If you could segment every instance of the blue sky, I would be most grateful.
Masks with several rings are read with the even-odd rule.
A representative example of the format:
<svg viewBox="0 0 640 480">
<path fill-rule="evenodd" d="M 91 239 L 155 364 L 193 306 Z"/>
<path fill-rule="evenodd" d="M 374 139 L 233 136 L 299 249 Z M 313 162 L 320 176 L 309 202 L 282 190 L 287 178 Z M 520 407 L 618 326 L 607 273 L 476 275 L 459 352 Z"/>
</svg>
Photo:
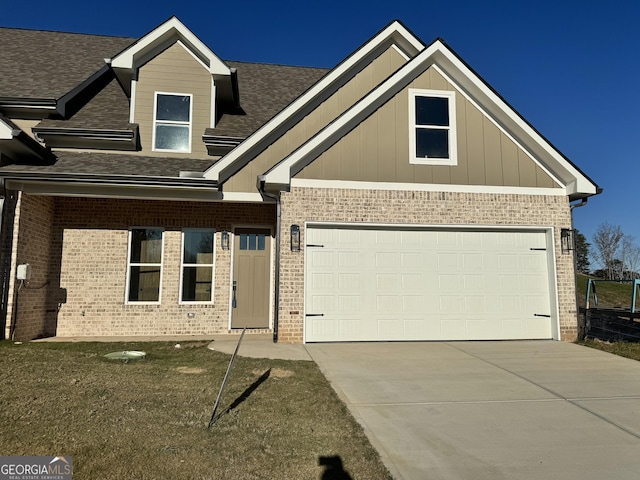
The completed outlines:
<svg viewBox="0 0 640 480">
<path fill-rule="evenodd" d="M 0 26 L 139 37 L 174 14 L 223 59 L 328 67 L 334 66 L 393 19 L 399 19 L 426 43 L 440 36 L 478 73 L 555 146 L 604 189 L 604 193 L 591 199 L 586 207 L 574 210 L 575 226 L 590 239 L 599 224 L 606 222 L 619 225 L 640 244 L 640 224 L 637 201 L 640 183 L 640 4 L 637 0 L 583 1 L 572 0 L 527 2 L 486 0 L 442 2 L 396 0 L 387 2 L 353 1 L 345 0 L 261 2 L 237 1 L 181 2 L 156 1 L 152 3 L 115 0 L 104 2 L 34 0 L 29 2 L 12 2 L 11 8 L 2 8 Z"/>
</svg>

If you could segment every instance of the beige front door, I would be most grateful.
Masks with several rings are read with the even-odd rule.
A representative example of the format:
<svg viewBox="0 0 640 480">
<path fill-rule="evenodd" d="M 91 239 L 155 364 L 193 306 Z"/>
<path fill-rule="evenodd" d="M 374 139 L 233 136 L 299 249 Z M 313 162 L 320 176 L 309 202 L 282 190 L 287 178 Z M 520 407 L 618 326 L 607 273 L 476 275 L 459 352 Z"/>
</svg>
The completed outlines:
<svg viewBox="0 0 640 480">
<path fill-rule="evenodd" d="M 269 328 L 270 270 L 270 243 L 271 233 L 269 229 L 261 228 L 239 228 L 235 230 L 232 300 L 231 328 Z"/>
</svg>

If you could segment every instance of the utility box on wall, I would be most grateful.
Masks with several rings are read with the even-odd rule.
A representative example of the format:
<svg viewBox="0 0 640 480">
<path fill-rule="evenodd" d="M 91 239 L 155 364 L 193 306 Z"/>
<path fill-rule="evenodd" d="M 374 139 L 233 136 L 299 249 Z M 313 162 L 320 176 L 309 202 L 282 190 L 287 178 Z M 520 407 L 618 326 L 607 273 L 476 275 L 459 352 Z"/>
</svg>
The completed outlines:
<svg viewBox="0 0 640 480">
<path fill-rule="evenodd" d="M 19 280 L 30 280 L 31 276 L 31 265 L 29 264 L 21 264 L 17 266 L 17 271 L 16 278 Z"/>
</svg>

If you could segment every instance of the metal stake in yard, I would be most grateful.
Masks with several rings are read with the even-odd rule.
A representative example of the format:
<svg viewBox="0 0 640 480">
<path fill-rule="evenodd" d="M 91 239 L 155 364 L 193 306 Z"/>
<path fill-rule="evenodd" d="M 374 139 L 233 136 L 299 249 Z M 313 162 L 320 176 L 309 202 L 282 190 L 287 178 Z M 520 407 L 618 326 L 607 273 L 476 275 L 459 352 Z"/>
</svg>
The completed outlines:
<svg viewBox="0 0 640 480">
<path fill-rule="evenodd" d="M 222 398 L 225 388 L 236 358 L 241 343 L 247 327 L 245 326 L 240 336 L 238 343 L 229 363 L 225 376 L 218 395 L 208 427 L 209 428 L 214 424 L 217 419 L 216 417 L 216 413 Z"/>
</svg>

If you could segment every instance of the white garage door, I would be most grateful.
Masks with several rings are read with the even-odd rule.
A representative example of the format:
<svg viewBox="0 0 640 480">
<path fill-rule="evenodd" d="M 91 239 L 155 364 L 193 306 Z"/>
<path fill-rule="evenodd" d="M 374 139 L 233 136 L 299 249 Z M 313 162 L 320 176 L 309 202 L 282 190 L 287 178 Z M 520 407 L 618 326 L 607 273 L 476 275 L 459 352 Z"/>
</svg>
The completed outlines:
<svg viewBox="0 0 640 480">
<path fill-rule="evenodd" d="M 306 230 L 305 337 L 306 342 L 353 341 L 535 339 L 552 338 L 552 318 L 547 244 L 545 231 L 428 230 L 310 226 Z"/>
</svg>

